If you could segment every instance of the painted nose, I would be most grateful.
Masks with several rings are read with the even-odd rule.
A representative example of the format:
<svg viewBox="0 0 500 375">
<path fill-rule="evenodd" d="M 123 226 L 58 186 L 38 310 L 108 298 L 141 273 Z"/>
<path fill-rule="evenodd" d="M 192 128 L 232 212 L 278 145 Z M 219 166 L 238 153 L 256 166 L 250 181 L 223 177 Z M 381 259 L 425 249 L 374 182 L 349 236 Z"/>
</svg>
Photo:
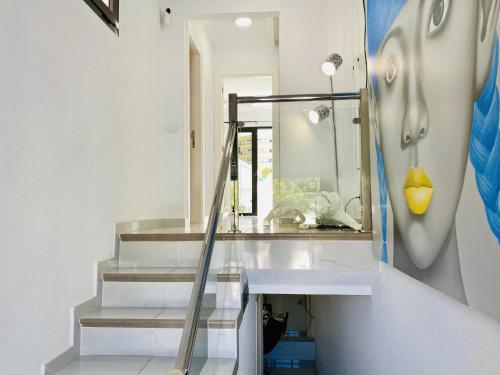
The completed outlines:
<svg viewBox="0 0 500 375">
<path fill-rule="evenodd" d="M 418 141 L 426 136 L 428 132 L 428 115 L 426 103 L 422 91 L 421 83 L 422 79 L 416 67 L 414 70 L 409 73 L 408 81 L 406 107 L 403 121 L 402 138 L 402 146 L 416 145 Z"/>
</svg>

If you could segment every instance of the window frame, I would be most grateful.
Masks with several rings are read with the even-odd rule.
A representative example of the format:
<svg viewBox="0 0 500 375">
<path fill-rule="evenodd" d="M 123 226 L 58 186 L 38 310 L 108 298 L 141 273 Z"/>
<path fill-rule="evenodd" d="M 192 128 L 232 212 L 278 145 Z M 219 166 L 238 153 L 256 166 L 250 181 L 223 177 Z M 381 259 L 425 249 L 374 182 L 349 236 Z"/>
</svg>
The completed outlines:
<svg viewBox="0 0 500 375">
<path fill-rule="evenodd" d="M 258 158 L 258 134 L 259 130 L 266 129 L 273 129 L 272 126 L 251 126 L 253 127 L 242 128 L 238 129 L 238 134 L 246 133 L 250 133 L 252 137 L 252 156 L 251 154 L 252 162 L 252 211 L 248 212 L 240 213 L 241 216 L 258 216 Z M 238 156 L 239 158 L 239 151 Z"/>
<path fill-rule="evenodd" d="M 110 5 L 108 6 L 101 0 L 84 0 L 87 4 L 104 22 L 116 35 L 119 35 L 119 0 L 109 0 Z"/>
</svg>

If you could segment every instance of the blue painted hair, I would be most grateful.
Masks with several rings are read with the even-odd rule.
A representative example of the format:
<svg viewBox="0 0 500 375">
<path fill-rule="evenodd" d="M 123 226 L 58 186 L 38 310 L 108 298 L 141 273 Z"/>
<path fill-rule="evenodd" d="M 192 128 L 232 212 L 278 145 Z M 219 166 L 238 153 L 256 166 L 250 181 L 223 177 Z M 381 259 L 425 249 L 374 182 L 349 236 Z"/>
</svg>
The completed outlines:
<svg viewBox="0 0 500 375">
<path fill-rule="evenodd" d="M 490 226 L 496 238 L 500 242 L 500 130 L 499 122 L 500 104 L 498 90 L 496 82 L 498 65 L 498 37 L 495 42 L 495 47 L 491 69 L 486 85 L 481 95 L 475 103 L 470 146 L 470 158 L 476 173 L 477 186 L 485 206 L 486 215 Z M 407 0 L 367 0 L 367 46 L 369 58 L 374 59 L 378 49 L 389 29 L 400 12 Z M 387 187 L 381 150 L 376 145 L 377 161 L 377 168 L 379 180 L 382 240 L 381 259 L 386 262 L 388 261 L 387 246 Z M 371 79 L 376 95 L 378 91 L 376 78 L 372 69 Z"/>
<path fill-rule="evenodd" d="M 477 187 L 485 206 L 485 210 L 488 222 L 499 243 L 500 241 L 500 151 L 499 94 L 496 82 L 497 78 L 499 50 L 497 37 L 495 41 L 495 48 L 493 56 L 492 67 L 486 84 L 480 97 L 475 101 L 470 147 L 470 158 L 475 170 Z"/>
</svg>

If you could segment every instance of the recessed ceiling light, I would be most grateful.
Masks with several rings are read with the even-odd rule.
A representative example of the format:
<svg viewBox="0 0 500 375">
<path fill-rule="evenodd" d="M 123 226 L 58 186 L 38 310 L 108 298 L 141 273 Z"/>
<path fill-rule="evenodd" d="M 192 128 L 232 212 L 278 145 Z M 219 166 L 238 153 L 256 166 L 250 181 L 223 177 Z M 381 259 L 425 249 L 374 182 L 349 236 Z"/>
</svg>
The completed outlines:
<svg viewBox="0 0 500 375">
<path fill-rule="evenodd" d="M 239 27 L 243 27 L 242 28 L 251 26 L 252 24 L 252 19 L 248 17 L 240 17 L 235 20 L 235 24 Z"/>
</svg>

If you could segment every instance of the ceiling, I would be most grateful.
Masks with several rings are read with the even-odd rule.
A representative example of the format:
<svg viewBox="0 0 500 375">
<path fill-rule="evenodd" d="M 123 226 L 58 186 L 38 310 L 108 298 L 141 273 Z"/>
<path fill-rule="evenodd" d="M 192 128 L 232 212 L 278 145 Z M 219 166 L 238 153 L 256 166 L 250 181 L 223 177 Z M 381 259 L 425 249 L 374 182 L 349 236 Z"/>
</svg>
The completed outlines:
<svg viewBox="0 0 500 375">
<path fill-rule="evenodd" d="M 250 77 L 230 77 L 224 78 L 223 83 L 224 96 L 227 100 L 227 95 L 230 93 L 236 93 L 240 96 L 265 96 L 272 95 L 272 90 L 273 84 L 271 76 L 258 76 Z"/>
<path fill-rule="evenodd" d="M 263 44 L 276 45 L 279 41 L 279 35 L 278 18 L 270 16 L 250 16 L 253 22 L 252 25 L 246 28 L 242 28 L 235 25 L 236 16 L 232 17 L 215 18 L 199 21 L 202 22 L 205 29 L 212 44 L 217 47 L 231 45 L 236 45 L 249 43 L 256 44 Z"/>
</svg>

